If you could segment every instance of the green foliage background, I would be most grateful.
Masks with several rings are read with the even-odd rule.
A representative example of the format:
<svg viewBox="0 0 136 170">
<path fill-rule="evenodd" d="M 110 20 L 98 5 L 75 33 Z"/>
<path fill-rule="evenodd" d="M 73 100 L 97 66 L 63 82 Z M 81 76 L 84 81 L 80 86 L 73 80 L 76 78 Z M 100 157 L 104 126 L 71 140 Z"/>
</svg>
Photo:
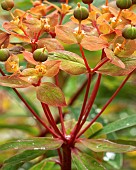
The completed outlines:
<svg viewBox="0 0 136 170">
<path fill-rule="evenodd" d="M 33 118 L 27 110 L 18 99 L 12 90 L 13 89 L 0 87 L 0 92 L 3 96 L 0 106 L 0 139 L 1 139 L 0 143 L 4 143 L 4 142 L 9 140 L 18 138 L 31 136 L 35 136 L 39 135 L 38 127 L 41 128 L 37 122 Z M 99 120 L 101 122 L 105 125 L 116 120 L 132 115 L 136 114 L 136 74 L 135 72 L 133 76 L 132 76 L 116 98 L 112 103 L 106 110 L 102 116 Z M 123 79 L 123 77 L 117 77 L 103 76 L 101 87 L 98 95 L 96 101 L 94 108 L 91 115 L 93 117 L 113 93 L 119 85 Z M 136 170 L 136 152 L 131 153 L 123 154 L 116 154 L 114 159 L 110 159 L 106 165 L 108 170 Z M 67 101 L 74 93 L 76 89 L 80 87 L 80 82 L 86 78 L 82 75 L 80 76 L 75 76 L 67 77 L 68 81 L 66 81 L 63 89 L 66 96 Z M 136 141 L 136 126 L 132 126 L 132 127 L 121 130 L 117 133 L 113 133 L 109 135 L 109 139 L 114 140 L 130 140 Z M 25 90 L 21 89 L 20 92 L 25 93 L 27 100 L 36 111 L 40 114 L 41 110 L 39 109 L 39 105 L 33 92 L 33 89 Z M 90 52 L 86 50 L 85 52 L 88 60 L 91 66 L 95 65 L 99 56 L 100 58 L 101 51 L 95 52 Z M 25 10 L 29 9 L 33 5 L 27 0 L 15 0 L 15 4 L 16 4 L 15 8 L 19 8 Z M 79 98 L 74 107 L 72 111 L 74 114 L 70 117 L 77 118 L 81 104 L 83 100 L 84 93 L 82 93 Z M 9 20 L 8 12 L 5 12 L 0 9 L 1 16 L 0 19 L 0 29 L 3 31 L 2 24 L 5 20 Z M 3 160 L 11 155 L 16 153 L 15 151 L 11 151 L 1 155 L 0 158 L 0 163 L 1 165 Z M 80 52 L 75 44 L 71 46 L 66 46 L 65 49 L 74 52 L 78 54 Z M 34 164 L 28 160 L 28 163 L 26 163 L 20 168 L 17 170 L 25 170 L 29 169 Z M 95 0 L 93 4 L 97 6 L 100 6 L 106 1 L 102 0 Z M 48 164 L 44 169 L 49 170 L 52 168 L 54 169 L 54 164 Z M 80 0 L 75 0 L 70 2 L 72 6 L 76 6 L 76 4 Z M 55 152 L 47 152 L 47 155 L 55 155 Z M 37 170 L 35 167 L 30 170 Z M 55 170 L 57 170 L 58 167 L 55 167 Z M 64 84 L 63 80 L 60 81 Z M 123 157 L 125 158 L 123 163 Z M 39 168 L 41 166 L 39 163 Z M 121 168 L 122 163 L 123 167 Z"/>
</svg>

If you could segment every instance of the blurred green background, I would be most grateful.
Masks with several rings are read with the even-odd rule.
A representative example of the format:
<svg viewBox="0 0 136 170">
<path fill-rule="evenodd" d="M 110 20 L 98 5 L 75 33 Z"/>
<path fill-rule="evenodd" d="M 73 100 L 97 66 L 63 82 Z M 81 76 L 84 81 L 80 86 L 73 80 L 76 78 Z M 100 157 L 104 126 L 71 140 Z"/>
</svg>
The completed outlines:
<svg viewBox="0 0 136 170">
<path fill-rule="evenodd" d="M 30 114 L 28 111 L 16 96 L 13 91 L 9 88 L 0 87 L 0 139 L 1 139 L 0 143 L 13 139 L 31 136 L 38 136 L 41 128 L 40 126 Z M 132 115 L 136 114 L 136 71 L 116 98 L 110 105 L 106 110 L 99 121 L 105 125 L 116 120 Z M 125 77 L 117 77 L 103 76 L 101 86 L 93 109 L 93 113 L 91 118 L 98 112 L 103 105 L 114 92 L 120 84 Z M 119 154 L 114 155 L 114 159 L 108 155 L 110 154 L 105 154 L 105 160 L 109 159 L 108 160 L 109 165 L 108 170 L 136 170 L 136 152 L 131 152 L 133 153 Z M 68 78 L 64 80 L 61 80 L 65 82 L 63 89 L 66 96 L 67 102 L 74 93 L 76 91 L 74 90 L 79 88 L 81 84 L 85 79 L 85 75 L 75 76 L 70 76 L 64 75 Z M 122 130 L 115 134 L 109 135 L 109 139 L 131 140 L 136 141 L 136 126 Z M 40 108 L 40 104 L 37 100 L 33 88 L 29 89 L 20 89 L 19 91 L 23 94 L 25 94 L 26 99 L 37 112 L 37 113 L 42 114 L 42 110 L 38 108 Z M 101 54 L 101 51 L 95 52 L 91 52 L 86 50 L 85 53 L 89 62 L 91 66 L 94 66 L 97 62 Z M 25 10 L 26 10 L 33 6 L 29 0 L 15 0 L 15 8 L 19 8 Z M 84 96 L 84 91 L 79 97 L 74 106 L 71 117 L 77 118 L 82 101 Z M 2 23 L 6 20 L 10 20 L 9 13 L 4 11 L 0 7 L 0 30 L 3 30 Z M 79 49 L 75 44 L 70 46 L 65 46 L 65 49 L 79 54 Z M 4 159 L 12 155 L 12 152 L 8 152 L 0 157 L 0 165 Z M 94 0 L 93 4 L 97 6 L 101 6 L 106 1 L 102 0 Z M 74 7 L 79 0 L 74 0 L 69 3 Z M 31 163 L 29 162 L 27 166 L 21 167 L 23 168 L 19 170 L 27 170 Z M 70 16 L 67 17 L 67 21 Z M 59 2 L 54 2 L 57 4 Z M 95 76 L 93 82 L 96 78 Z M 120 166 L 123 164 L 123 167 Z M 68 109 L 71 110 L 71 108 Z"/>
</svg>

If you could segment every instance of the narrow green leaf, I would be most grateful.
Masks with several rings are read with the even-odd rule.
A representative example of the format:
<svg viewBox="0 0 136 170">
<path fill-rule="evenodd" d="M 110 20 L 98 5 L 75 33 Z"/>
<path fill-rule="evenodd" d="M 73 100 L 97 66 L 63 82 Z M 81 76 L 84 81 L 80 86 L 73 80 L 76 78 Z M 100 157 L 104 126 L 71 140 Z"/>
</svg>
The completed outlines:
<svg viewBox="0 0 136 170">
<path fill-rule="evenodd" d="M 49 82 L 46 82 L 37 87 L 37 97 L 40 101 L 49 105 L 56 106 L 66 106 L 65 98 L 63 93 L 60 88 L 53 84 Z"/>
<path fill-rule="evenodd" d="M 95 135 L 98 136 L 99 136 L 103 134 L 107 134 L 121 130 L 132 126 L 136 125 L 136 115 L 132 115 L 134 116 L 131 116 L 118 120 L 107 125 L 101 130 Z"/>
<path fill-rule="evenodd" d="M 44 150 L 27 150 L 14 156 L 6 160 L 5 161 L 4 163 L 12 164 L 11 163 L 13 164 L 17 164 L 21 162 L 26 162 L 31 160 L 39 156 L 44 154 L 46 151 Z"/>
<path fill-rule="evenodd" d="M 58 139 L 55 139 L 47 137 L 45 138 L 46 137 L 42 138 L 36 137 L 37 138 L 24 139 L 22 140 L 12 141 L 8 143 L 1 145 L 0 146 L 0 151 L 3 151 L 13 149 L 24 149 L 39 150 L 53 150 L 58 148 L 61 147 L 62 143 L 63 145 L 63 141 Z"/>
<path fill-rule="evenodd" d="M 75 149 L 72 153 L 72 159 L 76 166 L 77 170 L 105 170 L 105 168 L 100 164 L 92 157 L 84 153 L 82 153 L 78 151 L 75 151 Z"/>
<path fill-rule="evenodd" d="M 34 134 L 32 135 L 38 134 L 38 133 L 37 129 L 32 126 L 24 124 L 0 124 L 0 129 L 16 129 L 27 132 L 27 133 Z"/>
<path fill-rule="evenodd" d="M 136 149 L 136 147 L 129 145 L 127 145 L 117 144 L 107 140 L 101 139 L 82 139 L 78 142 L 77 142 L 76 146 L 79 147 L 80 147 L 79 145 L 81 144 L 90 149 L 94 151 L 95 152 L 109 152 L 122 153 L 126 152 L 135 151 Z"/>
<path fill-rule="evenodd" d="M 17 77 L 13 76 L 12 77 L 10 76 L 1 76 L 0 79 L 0 84 L 1 86 L 5 86 L 15 88 L 22 88 L 30 86 L 30 84 L 25 81 L 24 81 Z"/>
<path fill-rule="evenodd" d="M 90 137 L 103 128 L 103 125 L 102 124 L 98 122 L 94 122 L 91 126 L 91 127 L 87 129 L 84 133 L 84 135 L 87 139 L 88 138 Z"/>
<path fill-rule="evenodd" d="M 7 164 L 3 166 L 1 170 L 16 170 L 21 167 L 23 163 L 18 163 L 20 164 Z"/>
<path fill-rule="evenodd" d="M 39 163 L 32 167 L 30 170 L 53 170 L 54 168 L 55 163 L 53 162 L 48 162 L 44 161 L 43 163 L 43 161 Z"/>
<path fill-rule="evenodd" d="M 120 170 L 123 164 L 123 154 L 108 152 L 107 152 L 104 157 L 103 160 L 104 158 L 104 162 L 105 161 L 114 168 Z"/>
<path fill-rule="evenodd" d="M 55 163 L 56 161 L 57 163 L 59 158 L 57 157 L 50 157 L 48 158 L 43 160 L 39 163 L 33 166 L 30 170 L 38 170 L 42 168 L 42 170 L 52 170 L 53 169 L 54 170 Z"/>
<path fill-rule="evenodd" d="M 73 75 L 77 75 L 82 74 L 86 72 L 86 68 L 83 60 L 81 57 L 74 53 L 67 51 L 58 50 L 58 51 L 50 53 L 49 58 L 49 59 L 54 60 L 60 60 L 61 62 L 60 68 L 64 71 L 68 73 Z"/>
</svg>

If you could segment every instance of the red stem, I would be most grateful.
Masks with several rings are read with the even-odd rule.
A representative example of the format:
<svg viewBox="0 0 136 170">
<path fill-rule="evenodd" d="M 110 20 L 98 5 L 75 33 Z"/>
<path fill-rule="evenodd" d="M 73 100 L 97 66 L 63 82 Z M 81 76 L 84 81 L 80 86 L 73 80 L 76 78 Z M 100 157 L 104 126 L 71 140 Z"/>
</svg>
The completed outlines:
<svg viewBox="0 0 136 170">
<path fill-rule="evenodd" d="M 60 164 L 62 164 L 62 155 L 60 149 L 57 149 L 60 161 Z"/>
<path fill-rule="evenodd" d="M 78 134 L 77 138 L 78 138 L 92 125 L 100 116 L 107 107 L 112 101 L 123 87 L 133 72 L 131 72 L 125 79 L 114 93 L 111 97 L 106 103 L 101 110 L 93 119 L 82 131 Z"/>
<path fill-rule="evenodd" d="M 79 44 L 81 55 L 82 53 L 82 57 L 84 61 L 86 68 L 90 74 L 91 70 L 89 66 L 84 53 L 83 48 L 81 44 Z"/>
<path fill-rule="evenodd" d="M 43 122 L 41 118 L 36 114 L 38 113 L 35 113 L 35 112 L 27 103 L 20 94 L 14 87 L 13 89 L 17 95 L 25 105 L 28 109 L 33 115 L 35 118 L 36 116 L 36 118 L 48 131 L 53 134 L 54 137 L 60 137 L 53 131 L 51 131 L 53 130 L 49 128 L 45 123 L 46 122 Z"/>
<path fill-rule="evenodd" d="M 58 132 L 58 130 L 52 121 L 52 120 L 49 114 L 48 113 L 48 112 L 44 103 L 41 102 L 42 107 L 44 111 L 44 113 L 48 121 L 55 131 Z"/>
<path fill-rule="evenodd" d="M 60 19 L 59 25 L 61 25 L 65 16 L 66 15 L 62 13 Z"/>
<path fill-rule="evenodd" d="M 84 100 L 81 111 L 77 124 L 76 123 L 75 127 L 71 133 L 71 142 L 70 140 L 71 143 L 75 140 L 76 136 L 76 135 L 78 132 L 80 125 L 81 122 L 84 116 L 85 110 L 86 105 L 87 101 L 90 88 L 91 81 L 92 79 L 92 75 L 90 74 L 89 73 L 87 87 L 86 86 L 86 91 L 85 95 Z"/>
<path fill-rule="evenodd" d="M 95 20 L 93 21 L 92 22 L 92 26 L 95 27 L 99 35 L 101 35 L 101 33 L 99 29 Z"/>
<path fill-rule="evenodd" d="M 94 102 L 99 88 L 101 79 L 101 74 L 99 74 L 95 85 L 89 100 L 85 109 L 86 111 L 85 115 L 82 121 L 78 130 L 78 132 L 79 132 L 86 120 L 89 114 Z"/>
<path fill-rule="evenodd" d="M 54 119 L 49 108 L 47 104 L 43 103 L 43 108 L 46 113 L 47 111 L 49 118 L 50 116 L 51 123 L 55 129 L 56 131 L 61 137 L 64 141 L 67 141 L 64 136 L 60 131 L 58 128 Z"/>
<path fill-rule="evenodd" d="M 60 121 L 62 129 L 63 135 L 66 135 L 66 130 L 65 129 L 63 116 L 62 109 L 61 107 L 58 107 L 59 114 L 60 118 Z M 58 87 L 59 86 L 58 75 L 58 73 L 55 77 L 55 83 Z"/>
<path fill-rule="evenodd" d="M 37 114 L 29 105 L 24 99 L 18 91 L 14 88 L 12 88 L 17 95 L 20 99 L 25 105 L 29 111 L 33 114 L 34 118 L 35 116 L 36 118 L 49 132 L 55 137 L 59 138 L 59 136 L 53 131 L 51 131 L 53 130 L 49 128 L 45 123 L 45 122 L 42 121 L 42 120 Z M 4 77 L 5 75 L 5 74 L 0 68 L 0 72 Z"/>
<path fill-rule="evenodd" d="M 92 71 L 94 73 L 96 71 L 107 62 L 110 60 L 108 58 L 104 58 L 106 59 L 104 60 L 97 65 Z"/>
</svg>

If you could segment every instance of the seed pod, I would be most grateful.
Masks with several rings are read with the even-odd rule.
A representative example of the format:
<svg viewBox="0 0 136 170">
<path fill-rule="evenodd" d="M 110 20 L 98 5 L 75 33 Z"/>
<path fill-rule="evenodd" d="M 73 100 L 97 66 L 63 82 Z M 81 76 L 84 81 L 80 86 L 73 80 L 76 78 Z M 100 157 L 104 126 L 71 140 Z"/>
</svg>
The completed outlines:
<svg viewBox="0 0 136 170">
<path fill-rule="evenodd" d="M 10 54 L 8 49 L 0 49 L 0 61 L 4 62 L 5 61 L 9 58 Z"/>
<path fill-rule="evenodd" d="M 136 4 L 136 0 L 132 0 L 132 4 Z"/>
<path fill-rule="evenodd" d="M 87 19 L 89 15 L 88 9 L 85 7 L 80 6 L 80 4 L 77 5 L 79 6 L 75 8 L 74 13 L 74 17 L 79 21 L 81 21 Z"/>
<path fill-rule="evenodd" d="M 126 39 L 132 39 L 132 40 L 136 38 L 136 27 L 130 25 L 126 25 L 122 32 L 122 36 Z"/>
<path fill-rule="evenodd" d="M 83 0 L 81 1 L 85 4 L 90 4 L 94 1 L 92 0 Z"/>
<path fill-rule="evenodd" d="M 14 7 L 14 1 L 12 0 L 6 0 L 2 2 L 1 1 L 1 5 L 2 9 L 9 11 L 10 10 Z"/>
<path fill-rule="evenodd" d="M 48 52 L 45 48 L 42 48 L 35 50 L 33 54 L 33 57 L 35 61 L 43 62 L 47 60 L 48 56 Z"/>
<path fill-rule="evenodd" d="M 132 0 L 116 0 L 116 4 L 118 8 L 123 9 L 127 9 L 131 7 L 132 5 Z"/>
</svg>

